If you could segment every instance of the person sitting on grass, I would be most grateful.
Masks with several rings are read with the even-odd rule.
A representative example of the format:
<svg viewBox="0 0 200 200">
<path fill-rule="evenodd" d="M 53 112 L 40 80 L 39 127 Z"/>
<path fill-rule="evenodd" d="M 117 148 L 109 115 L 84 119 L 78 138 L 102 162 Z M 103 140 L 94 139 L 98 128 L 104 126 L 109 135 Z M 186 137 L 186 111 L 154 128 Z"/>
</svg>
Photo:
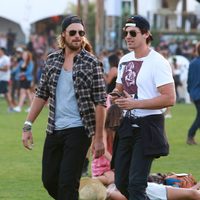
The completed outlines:
<svg viewBox="0 0 200 200">
<path fill-rule="evenodd" d="M 112 150 L 113 142 L 115 135 L 115 130 L 114 130 L 118 125 L 119 127 L 119 120 L 122 114 L 122 111 L 115 103 L 108 108 L 105 123 L 105 128 L 103 138 L 105 149 L 105 153 L 101 157 L 92 159 L 91 168 L 92 173 L 92 177 L 100 180 L 106 186 L 114 182 L 114 173 L 112 169 L 111 170 L 111 165 L 110 165 L 112 157 Z"/>
<path fill-rule="evenodd" d="M 200 200 L 200 191 L 198 191 L 200 188 L 200 182 L 189 188 L 180 188 L 169 186 L 163 184 L 159 184 L 154 182 L 148 182 L 147 188 L 146 193 L 147 191 L 147 195 L 150 200 Z M 107 186 L 107 195 L 106 199 L 109 200 L 127 200 L 117 189 L 114 183 L 114 170 L 112 170 L 109 162 L 106 162 L 107 165 L 105 165 L 105 162 L 98 162 L 98 164 L 98 165 L 94 164 L 93 162 L 97 162 L 98 161 L 92 160 L 92 168 L 93 178 L 98 179 L 106 188 Z M 104 137 L 107 139 L 103 140 L 107 142 L 107 145 L 104 146 L 108 149 L 113 145 L 112 143 L 116 135 L 115 131 L 117 127 L 120 123 L 122 112 L 120 108 L 115 104 L 112 104 L 107 111 L 107 115 L 106 119 L 105 128 L 106 128 Z M 112 152 L 112 150 L 109 150 L 110 154 L 109 161 L 111 160 Z M 99 175 L 94 173 L 96 171 L 94 170 L 101 172 Z M 106 159 L 106 154 L 102 156 Z M 86 200 L 94 200 L 88 197 L 89 199 Z M 110 140 L 108 139 L 111 138 Z"/>
</svg>

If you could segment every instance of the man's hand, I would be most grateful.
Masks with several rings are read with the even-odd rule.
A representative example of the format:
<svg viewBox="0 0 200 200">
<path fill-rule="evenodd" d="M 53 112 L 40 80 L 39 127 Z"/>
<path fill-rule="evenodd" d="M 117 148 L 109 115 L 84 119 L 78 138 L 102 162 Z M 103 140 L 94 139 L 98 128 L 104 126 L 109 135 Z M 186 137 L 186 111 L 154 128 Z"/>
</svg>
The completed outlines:
<svg viewBox="0 0 200 200">
<path fill-rule="evenodd" d="M 27 132 L 23 132 L 22 135 L 22 140 L 23 146 L 29 150 L 32 150 L 33 146 L 33 139 L 32 132 L 30 131 L 25 131 Z"/>
<path fill-rule="evenodd" d="M 119 90 L 118 89 L 114 89 L 110 94 L 109 92 L 110 100 L 113 104 L 114 103 L 116 99 L 117 99 L 123 96 L 123 93 L 119 92 Z"/>
<path fill-rule="evenodd" d="M 98 158 L 102 156 L 103 154 L 104 156 L 105 151 L 104 142 L 103 144 L 103 139 L 97 139 L 93 138 L 92 147 L 92 152 L 94 156 L 94 158 Z"/>
<path fill-rule="evenodd" d="M 123 91 L 124 95 L 124 96 L 119 98 L 115 100 L 115 102 L 121 109 L 125 110 L 129 110 L 133 109 L 134 102 L 135 100 L 130 96 L 132 95 L 130 95 L 125 91 Z"/>
</svg>

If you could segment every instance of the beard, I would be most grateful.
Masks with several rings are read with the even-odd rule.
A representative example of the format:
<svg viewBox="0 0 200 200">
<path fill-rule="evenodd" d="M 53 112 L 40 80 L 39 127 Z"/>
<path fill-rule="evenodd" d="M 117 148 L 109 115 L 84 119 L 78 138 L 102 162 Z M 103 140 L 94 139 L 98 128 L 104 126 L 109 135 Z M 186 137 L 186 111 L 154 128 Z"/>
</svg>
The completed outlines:
<svg viewBox="0 0 200 200">
<path fill-rule="evenodd" d="M 81 47 L 81 42 L 79 41 L 75 42 L 77 41 L 74 41 L 70 43 L 66 41 L 65 42 L 66 45 L 70 50 L 75 51 L 79 50 Z"/>
</svg>

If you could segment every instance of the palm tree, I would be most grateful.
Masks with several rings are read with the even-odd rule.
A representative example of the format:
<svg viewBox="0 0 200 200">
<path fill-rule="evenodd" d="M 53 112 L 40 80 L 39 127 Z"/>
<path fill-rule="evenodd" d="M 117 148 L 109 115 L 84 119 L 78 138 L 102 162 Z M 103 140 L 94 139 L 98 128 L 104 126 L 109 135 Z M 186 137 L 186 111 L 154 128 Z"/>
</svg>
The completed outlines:
<svg viewBox="0 0 200 200">
<path fill-rule="evenodd" d="M 183 0 L 182 4 L 183 2 L 182 9 L 182 28 L 184 31 L 186 21 L 187 13 L 187 0 Z"/>
<path fill-rule="evenodd" d="M 138 12 L 138 0 L 131 0 L 133 1 L 134 9 L 134 14 L 136 14 L 137 16 Z"/>
<path fill-rule="evenodd" d="M 96 18 L 95 22 L 96 20 L 95 31 L 95 49 L 96 53 L 99 53 L 103 46 L 104 32 L 104 0 L 96 0 Z"/>
<path fill-rule="evenodd" d="M 78 16 L 80 16 L 82 18 L 85 25 L 85 29 L 87 30 L 87 23 L 88 25 L 87 21 L 88 11 L 89 0 L 77 0 L 77 11 L 76 11 Z"/>
<path fill-rule="evenodd" d="M 80 16 L 81 16 L 81 0 L 77 0 L 77 15 Z"/>
<path fill-rule="evenodd" d="M 81 0 L 83 1 L 82 4 L 82 9 L 83 7 L 82 12 L 82 18 L 85 25 L 85 28 L 87 32 L 88 22 L 88 11 L 89 1 L 87 0 Z"/>
</svg>

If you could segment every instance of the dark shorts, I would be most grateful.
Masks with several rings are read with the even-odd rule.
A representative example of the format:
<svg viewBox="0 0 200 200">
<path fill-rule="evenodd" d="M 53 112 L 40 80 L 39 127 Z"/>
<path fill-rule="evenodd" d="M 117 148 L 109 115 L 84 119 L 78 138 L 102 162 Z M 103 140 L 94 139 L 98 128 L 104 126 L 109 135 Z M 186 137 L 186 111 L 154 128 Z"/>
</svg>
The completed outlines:
<svg viewBox="0 0 200 200">
<path fill-rule="evenodd" d="M 25 80 L 20 80 L 20 88 L 26 89 L 30 89 L 31 87 L 31 81 Z"/>
<path fill-rule="evenodd" d="M 0 81 L 0 94 L 6 94 L 8 91 L 8 81 Z"/>
</svg>

